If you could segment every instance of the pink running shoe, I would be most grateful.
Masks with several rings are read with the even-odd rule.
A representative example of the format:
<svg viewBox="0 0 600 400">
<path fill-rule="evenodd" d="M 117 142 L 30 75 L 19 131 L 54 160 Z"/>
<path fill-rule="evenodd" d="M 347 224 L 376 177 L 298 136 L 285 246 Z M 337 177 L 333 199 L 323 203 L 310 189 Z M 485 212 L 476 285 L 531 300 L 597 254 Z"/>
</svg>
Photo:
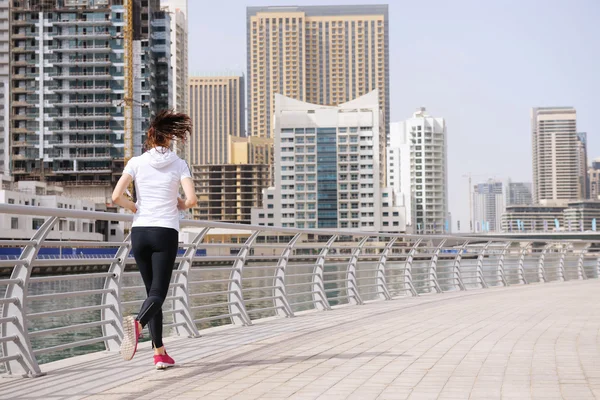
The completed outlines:
<svg viewBox="0 0 600 400">
<path fill-rule="evenodd" d="M 137 320 L 133 316 L 129 316 L 124 319 L 123 324 L 124 337 L 122 342 L 120 351 L 122 356 L 125 361 L 131 360 L 134 356 L 137 350 L 138 341 L 141 335 L 138 325 Z"/>
<path fill-rule="evenodd" d="M 175 361 L 165 352 L 165 354 L 163 355 L 154 355 L 154 361 L 156 369 L 160 370 L 170 368 L 168 367 L 172 367 L 175 365 Z"/>
</svg>

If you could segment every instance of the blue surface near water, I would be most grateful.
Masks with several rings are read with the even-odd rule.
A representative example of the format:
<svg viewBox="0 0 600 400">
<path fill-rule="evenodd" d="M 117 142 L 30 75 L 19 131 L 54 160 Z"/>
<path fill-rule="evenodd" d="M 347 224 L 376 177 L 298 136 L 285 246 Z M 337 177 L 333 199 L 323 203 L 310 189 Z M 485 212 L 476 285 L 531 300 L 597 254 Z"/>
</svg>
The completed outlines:
<svg viewBox="0 0 600 400">
<path fill-rule="evenodd" d="M 89 256 L 104 257 L 109 258 L 115 256 L 118 250 L 116 247 L 112 248 L 102 247 L 104 248 L 83 248 L 63 247 L 61 252 L 60 247 L 50 248 L 43 247 L 38 251 L 38 258 L 44 258 L 44 256 L 58 256 L 62 253 L 63 258 L 74 258 Z M 20 255 L 23 248 L 5 247 L 0 247 L 0 258 L 17 259 Z M 198 249 L 196 252 L 196 256 L 206 256 L 206 249 Z M 184 249 L 179 249 L 178 255 L 183 255 L 185 251 Z M 134 256 L 131 252 L 129 256 Z"/>
</svg>

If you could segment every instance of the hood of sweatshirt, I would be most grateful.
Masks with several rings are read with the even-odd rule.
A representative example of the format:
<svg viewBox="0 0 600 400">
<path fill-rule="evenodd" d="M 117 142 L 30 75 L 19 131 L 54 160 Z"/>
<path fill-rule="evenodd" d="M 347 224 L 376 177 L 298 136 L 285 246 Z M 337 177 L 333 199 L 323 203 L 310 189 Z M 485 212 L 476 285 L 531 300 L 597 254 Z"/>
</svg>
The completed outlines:
<svg viewBox="0 0 600 400">
<path fill-rule="evenodd" d="M 173 152 L 169 149 L 161 147 L 155 147 L 150 150 L 146 153 L 149 160 L 149 164 L 153 167 L 159 169 L 163 168 L 171 164 L 180 158 Z"/>
</svg>

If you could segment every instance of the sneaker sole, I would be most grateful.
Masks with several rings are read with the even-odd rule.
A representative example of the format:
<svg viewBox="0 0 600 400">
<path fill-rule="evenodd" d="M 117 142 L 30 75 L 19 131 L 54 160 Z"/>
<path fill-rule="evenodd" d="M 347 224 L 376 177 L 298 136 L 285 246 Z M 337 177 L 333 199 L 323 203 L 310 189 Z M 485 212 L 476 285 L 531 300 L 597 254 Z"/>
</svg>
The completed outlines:
<svg viewBox="0 0 600 400">
<path fill-rule="evenodd" d="M 163 370 L 168 368 L 176 366 L 174 365 L 176 364 L 171 364 L 160 362 L 159 362 L 155 364 L 156 369 L 159 370 Z"/>
<path fill-rule="evenodd" d="M 138 342 L 139 332 L 137 332 L 137 324 L 135 319 L 131 316 L 124 318 L 123 328 L 124 332 L 123 342 L 122 342 L 120 351 L 122 356 L 125 361 L 131 360 L 134 356 L 137 350 L 137 346 Z"/>
</svg>

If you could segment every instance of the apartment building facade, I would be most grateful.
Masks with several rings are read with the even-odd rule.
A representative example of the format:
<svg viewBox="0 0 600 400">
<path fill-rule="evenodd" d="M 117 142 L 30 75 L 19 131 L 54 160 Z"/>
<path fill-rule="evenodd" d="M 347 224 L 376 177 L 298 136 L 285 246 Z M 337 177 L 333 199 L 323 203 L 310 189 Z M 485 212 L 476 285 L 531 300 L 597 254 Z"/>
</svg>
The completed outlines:
<svg viewBox="0 0 600 400">
<path fill-rule="evenodd" d="M 315 104 L 335 106 L 352 100 L 378 89 L 379 97 L 379 106 L 383 113 L 382 128 L 389 135 L 389 50 L 388 5 L 351 5 L 349 6 L 247 7 L 247 32 L 248 130 L 250 135 L 270 138 L 274 134 L 271 123 L 274 112 L 276 94 Z"/>
<path fill-rule="evenodd" d="M 267 226 L 332 229 L 332 228 L 390 232 L 402 232 L 406 230 L 403 207 L 396 206 L 393 202 L 393 191 L 385 187 L 385 134 L 382 115 L 379 110 L 379 94 L 376 90 L 355 100 L 335 106 L 320 106 L 276 94 L 274 158 L 274 186 L 263 191 L 263 206 L 252 210 L 252 223 Z"/>
<path fill-rule="evenodd" d="M 576 117 L 576 110 L 571 107 L 541 107 L 532 109 L 531 116 L 532 136 L 533 172 L 533 204 L 553 206 L 565 205 L 570 201 L 581 199 L 583 190 L 582 185 L 582 149 L 581 137 L 577 134 Z"/>
<path fill-rule="evenodd" d="M 224 164 L 229 163 L 230 153 L 229 136 L 242 137 L 245 133 L 244 115 L 245 103 L 244 76 L 209 76 L 189 78 L 190 115 L 193 122 L 193 130 L 189 143 L 189 160 L 191 165 Z"/>
<path fill-rule="evenodd" d="M 161 15 L 159 0 L 138 0 L 134 2 L 134 56 L 132 60 L 126 58 L 123 38 L 126 20 L 126 11 L 121 0 L 14 0 L 11 12 L 11 123 L 10 127 L 11 155 L 11 171 L 16 181 L 25 180 L 40 180 L 64 185 L 71 195 L 88 195 L 91 187 L 98 202 L 110 197 L 111 188 L 122 173 L 124 152 L 124 83 L 126 62 L 134 63 L 134 154 L 141 154 L 141 143 L 150 118 L 157 109 L 170 107 L 170 99 L 161 94 L 170 88 L 170 54 L 161 51 L 169 48 L 167 30 L 153 29 L 168 24 L 168 15 Z"/>
</svg>

